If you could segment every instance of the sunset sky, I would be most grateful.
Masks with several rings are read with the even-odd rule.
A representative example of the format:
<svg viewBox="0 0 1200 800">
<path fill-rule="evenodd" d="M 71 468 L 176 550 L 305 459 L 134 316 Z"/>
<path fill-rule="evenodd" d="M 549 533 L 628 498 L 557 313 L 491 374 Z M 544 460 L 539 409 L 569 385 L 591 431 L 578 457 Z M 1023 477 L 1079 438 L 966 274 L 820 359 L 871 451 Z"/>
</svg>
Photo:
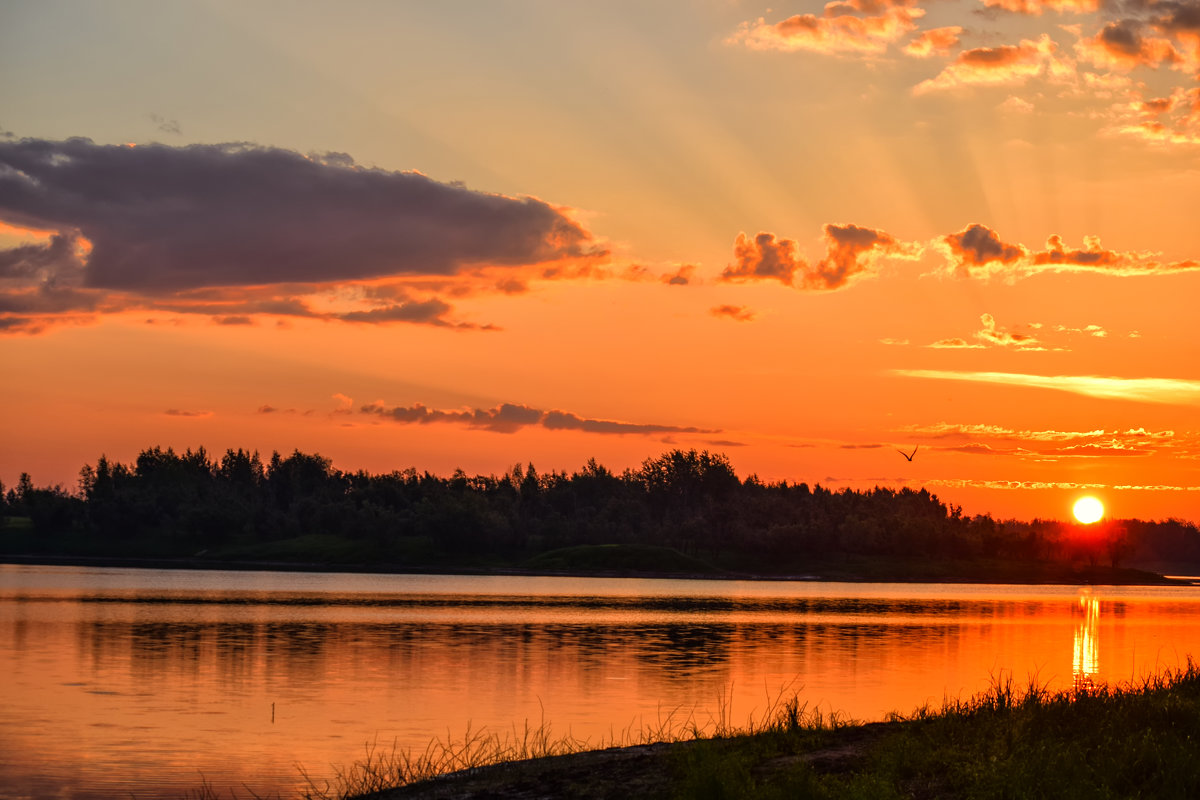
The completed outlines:
<svg viewBox="0 0 1200 800">
<path fill-rule="evenodd" d="M 740 474 L 850 488 L 921 486 L 970 513 L 1066 519 L 1080 494 L 1100 496 L 1112 517 L 1200 518 L 1200 0 L 862 0 L 765 4 L 750 2 L 69 2 L 0 0 L 0 481 L 74 486 L 78 468 L 102 455 L 129 462 L 146 446 L 321 452 L 342 470 L 502 473 L 529 461 L 540 471 L 579 469 L 591 457 L 618 471 L 675 447 L 725 452 Z"/>
</svg>

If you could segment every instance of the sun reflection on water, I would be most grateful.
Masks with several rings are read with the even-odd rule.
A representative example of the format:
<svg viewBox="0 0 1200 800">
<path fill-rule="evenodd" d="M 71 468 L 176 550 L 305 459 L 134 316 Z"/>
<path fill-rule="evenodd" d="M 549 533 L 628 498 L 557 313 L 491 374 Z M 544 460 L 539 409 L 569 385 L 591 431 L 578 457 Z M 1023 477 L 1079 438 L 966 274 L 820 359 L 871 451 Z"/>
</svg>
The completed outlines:
<svg viewBox="0 0 1200 800">
<path fill-rule="evenodd" d="M 1073 662 L 1073 686 L 1076 691 L 1092 689 L 1095 685 L 1095 677 L 1099 670 L 1099 652 L 1098 633 L 1100 614 L 1100 599 L 1092 595 L 1090 590 L 1085 590 L 1078 599 L 1078 609 L 1082 616 L 1075 628 Z"/>
</svg>

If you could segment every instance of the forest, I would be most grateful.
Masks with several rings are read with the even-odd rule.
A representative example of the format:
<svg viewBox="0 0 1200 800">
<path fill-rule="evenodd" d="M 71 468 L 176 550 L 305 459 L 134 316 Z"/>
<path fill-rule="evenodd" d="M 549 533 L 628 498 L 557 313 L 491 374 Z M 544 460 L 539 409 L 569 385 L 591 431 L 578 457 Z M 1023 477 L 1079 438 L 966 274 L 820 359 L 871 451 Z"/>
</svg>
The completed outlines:
<svg viewBox="0 0 1200 800">
<path fill-rule="evenodd" d="M 410 469 L 382 474 L 340 471 L 318 454 L 273 454 L 264 462 L 258 453 L 231 449 L 216 459 L 202 448 L 181 453 L 156 447 L 143 450 L 130 465 L 101 458 L 81 468 L 77 487 L 36 487 L 27 473 L 0 495 L 0 552 L 94 556 L 375 563 L 397 568 L 460 564 L 522 564 L 541 555 L 581 546 L 610 545 L 669 548 L 697 563 L 781 575 L 839 559 L 991 561 L 1099 565 L 1200 564 L 1200 529 L 1181 520 L 1108 520 L 1089 526 L 1053 520 L 998 520 L 986 515 L 968 516 L 924 489 L 830 490 L 819 485 L 738 477 L 725 454 L 675 449 L 618 474 L 591 460 L 574 472 L 538 472 L 532 464 L 515 466 L 505 475 L 470 476 L 459 470 L 447 478 Z"/>
</svg>

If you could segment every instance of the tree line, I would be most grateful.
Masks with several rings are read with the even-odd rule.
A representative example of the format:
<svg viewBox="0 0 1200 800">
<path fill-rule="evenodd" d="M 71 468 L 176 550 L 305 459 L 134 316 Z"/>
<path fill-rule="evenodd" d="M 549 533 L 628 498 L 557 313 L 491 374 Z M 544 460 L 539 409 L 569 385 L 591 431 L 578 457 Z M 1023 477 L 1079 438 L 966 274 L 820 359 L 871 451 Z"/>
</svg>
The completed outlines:
<svg viewBox="0 0 1200 800">
<path fill-rule="evenodd" d="M 398 562 L 417 550 L 450 558 L 485 555 L 533 555 L 563 547 L 592 544 L 645 544 L 669 547 L 696 556 L 785 565 L 842 555 L 897 558 L 1083 561 L 1116 565 L 1132 562 L 1200 562 L 1200 529 L 1183 521 L 1112 520 L 1089 527 L 1053 520 L 997 520 L 988 515 L 968 516 L 924 489 L 830 490 L 819 485 L 738 477 L 725 454 L 675 449 L 618 474 L 591 460 L 576 472 L 538 472 L 532 464 L 516 464 L 506 475 L 468 475 L 460 469 L 448 478 L 410 469 L 382 474 L 340 471 L 318 454 L 273 454 L 264 462 L 257 452 L 231 449 L 214 459 L 203 448 L 180 453 L 156 447 L 143 450 L 130 465 L 101 458 L 81 468 L 77 487 L 35 487 L 27 473 L 7 492 L 0 485 L 0 518 L 28 518 L 35 543 L 73 547 L 81 552 L 181 556 L 313 536 L 349 541 L 378 559 Z"/>
</svg>

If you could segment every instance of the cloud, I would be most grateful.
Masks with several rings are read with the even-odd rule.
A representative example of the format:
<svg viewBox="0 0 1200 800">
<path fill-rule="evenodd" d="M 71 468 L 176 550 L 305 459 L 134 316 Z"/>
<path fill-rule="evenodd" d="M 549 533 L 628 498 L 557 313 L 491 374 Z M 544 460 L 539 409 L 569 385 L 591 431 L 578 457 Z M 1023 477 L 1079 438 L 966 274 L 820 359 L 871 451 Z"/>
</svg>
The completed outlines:
<svg viewBox="0 0 1200 800">
<path fill-rule="evenodd" d="M 1167 38 L 1144 35 L 1145 26 L 1142 22 L 1132 19 L 1123 19 L 1107 23 L 1094 37 L 1080 39 L 1074 46 L 1079 59 L 1102 69 L 1112 69 L 1128 71 L 1141 66 L 1156 68 L 1163 64 L 1187 68 L 1187 60 Z"/>
<path fill-rule="evenodd" d="M 747 279 L 774 279 L 791 286 L 795 272 L 805 269 L 806 263 L 797 255 L 795 240 L 777 239 L 773 233 L 759 232 L 752 241 L 743 233 L 738 234 L 734 247 L 735 261 L 722 272 L 721 279 L 728 281 Z"/>
<path fill-rule="evenodd" d="M 735 261 L 722 272 L 721 279 L 727 281 L 774 279 L 787 285 L 805 289 L 826 290 L 842 288 L 858 277 L 875 272 L 881 259 L 885 257 L 912 259 L 920 257 L 922 249 L 918 244 L 900 242 L 885 232 L 852 224 L 827 224 L 823 226 L 826 254 L 818 263 L 811 264 L 798 254 L 795 241 L 790 239 L 779 239 L 772 233 L 761 232 L 752 240 L 743 233 L 738 234 L 734 247 Z"/>
<path fill-rule="evenodd" d="M 1000 274 L 1013 279 L 1041 272 L 1094 272 L 1116 276 L 1160 275 L 1200 270 L 1200 261 L 1190 260 L 1166 263 L 1156 260 L 1153 253 L 1123 252 L 1105 249 L 1096 236 L 1084 237 L 1084 246 L 1080 249 L 1069 249 L 1058 234 L 1048 237 L 1044 251 L 1032 251 L 1021 244 L 1005 243 L 992 228 L 973 222 L 960 232 L 941 237 L 933 243 L 945 255 L 949 272 L 961 277 L 988 277 L 993 274 Z"/>
<path fill-rule="evenodd" d="M 526 427 L 537 426 L 552 430 L 574 430 L 598 434 L 637 435 L 672 433 L 719 433 L 719 430 L 667 425 L 645 424 L 583 418 L 571 412 L 556 410 L 545 411 L 520 404 L 505 403 L 491 409 L 438 410 L 429 408 L 419 403 L 409 406 L 387 407 L 379 403 L 370 403 L 359 408 L 361 413 L 374 415 L 405 424 L 453 423 L 500 433 L 512 433 Z"/>
<path fill-rule="evenodd" d="M 1143 427 L 1111 430 L 1099 429 L 1075 431 L 1043 430 L 1018 430 L 996 425 L 951 423 L 940 422 L 926 425 L 909 425 L 896 430 L 907 438 L 925 441 L 928 449 L 984 455 L 1021 458 L 1041 462 L 1084 458 L 1099 459 L 1158 456 L 1163 459 L 1195 458 L 1200 452 L 1200 432 L 1177 432 L 1173 430 L 1148 430 Z"/>
<path fill-rule="evenodd" d="M 963 51 L 935 77 L 921 82 L 911 90 L 915 96 L 937 91 L 974 86 L 1008 86 L 1022 84 L 1032 78 L 1041 76 L 1055 79 L 1061 76 L 1065 66 L 1055 59 L 1057 45 L 1045 33 L 1037 40 L 1021 40 L 1019 44 L 976 48 Z"/>
<path fill-rule="evenodd" d="M 178 120 L 166 118 L 158 114 L 149 114 L 149 117 L 152 122 L 154 122 L 160 132 L 176 135 L 181 135 L 182 132 Z"/>
<path fill-rule="evenodd" d="M 990 9 L 999 9 L 1021 14 L 1039 16 L 1046 10 L 1062 13 L 1070 13 L 1083 14 L 1096 12 L 1099 8 L 1100 0 L 982 0 L 983 5 Z"/>
<path fill-rule="evenodd" d="M 977 338 L 989 343 L 1002 346 L 1014 346 L 1020 349 L 1042 349 L 1035 337 L 1026 334 L 1014 333 L 998 328 L 991 314 L 983 313 L 980 318 L 983 328 L 976 334 Z"/>
<path fill-rule="evenodd" d="M 963 381 L 1059 390 L 1095 398 L 1151 403 L 1186 405 L 1200 405 L 1200 381 L 1168 378 L 1127 378 L 1092 376 L 1047 376 L 1017 373 L 897 369 L 892 374 L 916 378 Z"/>
<path fill-rule="evenodd" d="M 1153 145 L 1200 145 L 1200 87 L 1189 88 L 1175 87 L 1168 96 L 1146 98 L 1142 94 L 1143 85 L 1139 83 L 1136 88 L 1130 90 L 1124 102 L 1115 102 L 1108 111 L 1112 121 L 1105 131 L 1112 134 L 1132 136 Z"/>
<path fill-rule="evenodd" d="M 904 426 L 896 430 L 910 437 L 918 437 L 931 441 L 968 442 L 974 444 L 985 441 L 1007 444 L 1020 444 L 1020 448 L 1008 448 L 1009 452 L 1033 455 L 1042 455 L 1059 450 L 1070 450 L 1087 446 L 1093 450 L 1103 447 L 1128 451 L 1186 450 L 1200 446 L 1200 434 L 1178 434 L 1173 430 L 1150 431 L 1143 427 L 1111 430 L 1099 429 L 1080 431 L 1038 430 L 1019 430 L 997 425 L 972 423 L 940 423 Z"/>
<path fill-rule="evenodd" d="M 1097 338 L 1106 338 L 1109 334 L 1107 330 L 1101 326 L 1093 324 L 1074 328 L 1061 325 L 1055 326 L 1054 330 L 1059 332 L 1083 334 Z"/>
<path fill-rule="evenodd" d="M 960 37 L 964 29 L 958 26 L 946 26 L 923 31 L 904 47 L 904 51 L 907 55 L 919 58 L 926 58 L 944 54 L 958 45 Z"/>
<path fill-rule="evenodd" d="M 451 309 L 450 305 L 436 298 L 423 301 L 410 301 L 378 307 L 372 309 L 333 314 L 335 318 L 343 321 L 363 323 L 402 322 L 419 323 L 437 326 L 471 330 L 497 330 L 493 325 L 479 325 L 471 323 L 447 321 L 444 317 Z"/>
<path fill-rule="evenodd" d="M 170 408 L 162 413 L 168 416 L 191 418 L 203 418 L 213 416 L 213 412 L 207 411 L 185 410 Z"/>
<path fill-rule="evenodd" d="M 370 169 L 347 164 L 344 156 L 324 160 L 283 149 L 244 144 L 110 146 L 83 139 L 56 141 L 27 139 L 0 143 L 0 217 L 21 225 L 85 238 L 92 246 L 83 277 L 85 285 L 113 289 L 166 290 L 212 286 L 256 285 L 289 282 L 315 283 L 400 275 L 451 275 L 471 265 L 522 265 L 584 256 L 596 252 L 590 234 L 560 210 L 532 197 L 517 198 L 471 191 L 461 186 L 440 183 L 418 173 Z"/>
<path fill-rule="evenodd" d="M 974 268 L 995 265 L 1010 265 L 1029 254 L 1022 246 L 1003 243 L 994 231 L 983 225 L 974 223 L 958 233 L 944 236 L 941 240 L 953 262 L 956 274 L 967 275 Z"/>
<path fill-rule="evenodd" d="M 985 345 L 969 342 L 959 337 L 953 337 L 937 341 L 925 346 L 936 349 L 984 349 Z"/>
<path fill-rule="evenodd" d="M 755 50 L 807 51 L 825 54 L 849 53 L 882 54 L 891 42 L 895 42 L 916 28 L 918 19 L 926 12 L 916 6 L 915 0 L 846 0 L 826 3 L 822 15 L 798 14 L 775 23 L 768 23 L 762 16 L 753 22 L 744 22 L 726 42 L 730 44 L 741 44 Z"/>
<path fill-rule="evenodd" d="M 45 235 L 43 240 L 0 251 L 0 294 L 11 308 L 1 330 L 47 323 L 70 311 L 168 310 L 232 319 L 268 313 L 358 323 L 416 323 L 463 329 L 486 329 L 490 326 L 453 320 L 451 306 L 418 284 L 438 284 L 432 290 L 462 295 L 473 281 L 499 292 L 520 292 L 534 268 L 544 277 L 576 277 L 607 253 L 567 210 L 534 198 L 482 193 L 419 174 L 360 167 L 345 153 L 305 156 L 293 151 L 242 143 L 174 147 L 163 145 L 100 145 L 88 140 L 0 140 L 0 221 Z"/>
<path fill-rule="evenodd" d="M 695 280 L 694 273 L 696 269 L 694 265 L 682 265 L 676 272 L 664 275 L 661 278 L 662 282 L 674 286 L 685 286 L 689 285 Z"/>
<path fill-rule="evenodd" d="M 1035 109 L 1033 103 L 1011 94 L 1008 98 L 997 106 L 998 109 L 1011 113 L 1022 114 L 1032 113 Z"/>
<path fill-rule="evenodd" d="M 757 317 L 756 313 L 744 306 L 725 304 L 711 308 L 709 313 L 714 316 L 727 318 L 740 322 L 748 322 L 752 321 Z"/>
</svg>

